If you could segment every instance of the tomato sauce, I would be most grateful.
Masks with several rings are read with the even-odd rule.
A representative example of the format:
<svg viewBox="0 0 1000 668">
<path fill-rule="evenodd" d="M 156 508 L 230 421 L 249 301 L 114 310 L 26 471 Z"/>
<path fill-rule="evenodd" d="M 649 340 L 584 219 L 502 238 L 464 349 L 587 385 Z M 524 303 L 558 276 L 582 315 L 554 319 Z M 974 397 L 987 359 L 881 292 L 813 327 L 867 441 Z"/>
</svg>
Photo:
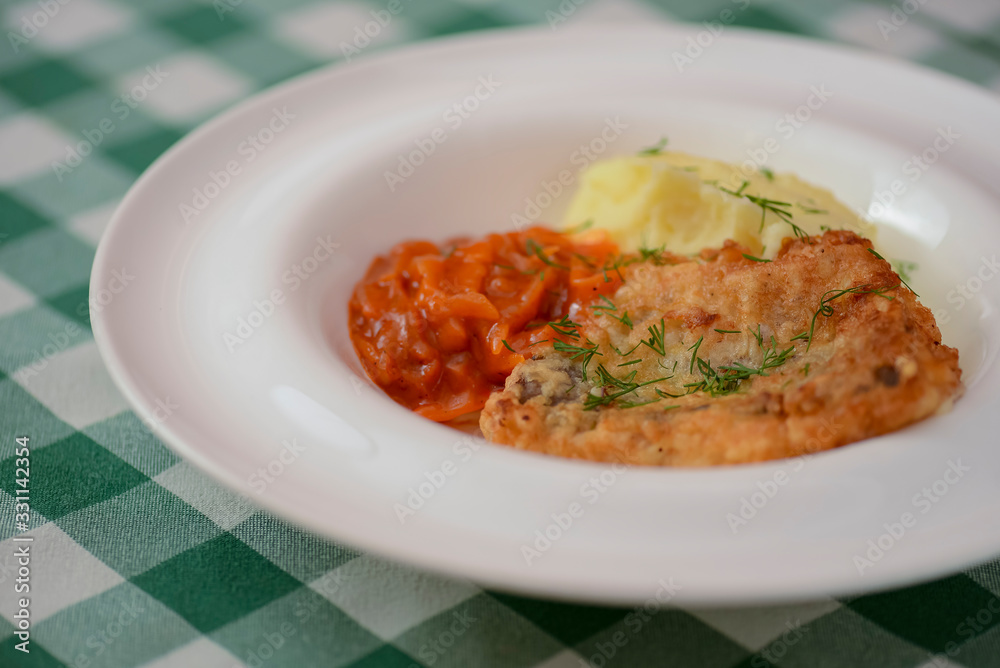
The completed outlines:
<svg viewBox="0 0 1000 668">
<path fill-rule="evenodd" d="M 432 420 L 445 421 L 482 408 L 491 392 L 499 388 L 516 365 L 532 355 L 533 350 L 566 339 L 546 323 L 561 321 L 575 304 L 581 306 L 614 292 L 621 283 L 619 274 L 607 266 L 618 254 L 618 247 L 600 230 L 573 235 L 535 226 L 525 231 L 490 235 L 481 240 L 457 239 L 440 246 L 427 241 L 409 241 L 397 245 L 386 255 L 375 258 L 363 279 L 357 284 L 349 304 L 350 338 L 369 377 L 397 402 Z"/>
</svg>

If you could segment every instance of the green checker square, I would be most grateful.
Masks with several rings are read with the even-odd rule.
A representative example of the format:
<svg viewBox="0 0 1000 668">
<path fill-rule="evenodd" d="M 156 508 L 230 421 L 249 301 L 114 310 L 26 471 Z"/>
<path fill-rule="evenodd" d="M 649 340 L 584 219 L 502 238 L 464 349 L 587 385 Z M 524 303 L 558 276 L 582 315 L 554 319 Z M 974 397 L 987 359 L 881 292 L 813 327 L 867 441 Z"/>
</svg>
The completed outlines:
<svg viewBox="0 0 1000 668">
<path fill-rule="evenodd" d="M 564 648 L 551 637 L 488 594 L 479 594 L 446 611 L 432 617 L 394 639 L 393 644 L 428 665 L 443 668 L 463 668 L 474 665 L 485 668 L 493 666 L 533 666 Z"/>
<path fill-rule="evenodd" d="M 248 665 L 285 666 L 291 667 L 321 665 L 325 668 L 336 668 L 347 664 L 368 654 L 381 644 L 380 640 L 327 600 L 310 589 L 301 587 L 213 632 L 210 637 Z"/>
<path fill-rule="evenodd" d="M 311 582 L 332 569 L 360 556 L 359 552 L 346 548 L 304 531 L 273 516 L 262 512 L 257 512 L 232 529 L 231 533 L 285 571 L 302 582 Z"/>
<path fill-rule="evenodd" d="M 279 43 L 264 35 L 253 33 L 239 33 L 221 40 L 212 46 L 212 54 L 236 71 L 244 74 L 261 87 L 273 84 L 303 72 L 319 64 L 319 61 L 313 60 Z"/>
<path fill-rule="evenodd" d="M 74 52 L 73 59 L 77 66 L 101 78 L 115 78 L 128 72 L 153 64 L 188 48 L 188 44 L 168 33 L 138 22 L 126 31 L 117 33 L 95 43 L 86 45 Z M 165 7 L 172 3 L 162 2 L 158 5 Z"/>
<path fill-rule="evenodd" d="M 25 653 L 16 649 L 15 645 L 21 642 L 15 635 L 0 641 L 0 666 L 8 666 L 12 668 L 65 668 L 64 663 L 53 657 L 36 638 L 37 633 L 33 630 L 29 645 L 30 653 Z"/>
<path fill-rule="evenodd" d="M 672 17 L 687 21 L 699 21 L 718 18 L 723 9 L 731 9 L 735 14 L 740 7 L 731 0 L 703 0 L 699 2 L 691 2 L 687 0 L 652 0 L 652 4 L 662 9 Z"/>
<path fill-rule="evenodd" d="M 32 507 L 51 519 L 55 520 L 87 506 L 112 498 L 148 480 L 145 476 L 81 433 L 75 433 L 31 454 Z M 14 494 L 14 457 L 0 462 L 0 488 Z"/>
<path fill-rule="evenodd" d="M 54 295 L 88 283 L 93 262 L 95 250 L 68 232 L 55 228 L 46 228 L 0 246 L 0 268 L 6 275 L 40 296 Z"/>
<path fill-rule="evenodd" d="M 188 550 L 133 578 L 134 583 L 170 607 L 203 633 L 208 633 L 246 615 L 303 585 L 230 534 L 224 533 L 215 538 Z"/>
<path fill-rule="evenodd" d="M 472 7 L 447 0 L 433 3 L 447 9 L 433 18 L 426 15 L 420 16 L 416 10 L 418 3 L 414 2 L 404 8 L 404 13 L 408 18 L 412 17 L 414 21 L 420 23 L 428 34 L 437 36 L 470 31 L 506 27 L 516 24 L 516 20 L 492 11 L 487 8 Z"/>
<path fill-rule="evenodd" d="M 125 582 L 67 608 L 36 624 L 33 635 L 53 653 L 69 665 L 91 668 L 117 668 L 123 666 L 136 666 L 157 657 L 189 642 L 197 636 L 197 632 L 167 607 L 130 583 Z"/>
<path fill-rule="evenodd" d="M 617 624 L 631 612 L 627 609 L 571 604 L 490 592 L 493 597 L 568 646 L 574 645 L 610 626 Z"/>
<path fill-rule="evenodd" d="M 66 61 L 53 59 L 42 59 L 30 62 L 22 67 L 10 70 L 0 75 L 0 86 L 9 94 L 29 106 L 43 106 L 65 96 L 73 94 L 96 85 L 94 81 L 77 70 Z"/>
<path fill-rule="evenodd" d="M 48 225 L 47 219 L 30 206 L 22 202 L 11 194 L 0 191 L 0 244 L 9 242 L 27 233 L 43 228 Z"/>
<path fill-rule="evenodd" d="M 136 469 L 151 478 L 170 468 L 179 462 L 180 458 L 161 443 L 147 426 L 132 411 L 123 412 L 97 423 L 89 425 L 83 430 L 85 434 Z"/>
<path fill-rule="evenodd" d="M 140 136 L 116 144 L 105 148 L 105 154 L 116 160 L 125 167 L 137 174 L 141 173 L 157 158 L 182 137 L 182 133 L 172 130 L 161 128 Z"/>
<path fill-rule="evenodd" d="M 382 647 L 350 664 L 344 668 L 419 668 L 412 658 L 390 645 L 383 645 Z"/>
<path fill-rule="evenodd" d="M 221 12 L 211 5 L 195 5 L 170 14 L 159 19 L 159 25 L 196 44 L 205 44 L 227 36 L 247 30 L 247 24 L 240 17 L 240 12 Z"/>
<path fill-rule="evenodd" d="M 151 480 L 109 500 L 83 508 L 60 519 L 56 524 L 78 543 L 124 577 L 129 578 L 145 571 L 188 549 L 219 535 L 221 531 L 210 519 Z"/>
<path fill-rule="evenodd" d="M 60 351 L 92 339 L 91 333 L 46 306 L 31 307 L 0 318 L 0 362 L 0 366 L 11 378 L 28 382 L 37 374 L 44 373 L 50 357 Z M 25 410 L 35 413 L 30 404 L 24 403 Z M 22 424 L 18 428 L 33 428 L 35 424 Z M 21 402 L 22 397 L 16 396 L 11 399 Z M 0 444 L 1 454 L 6 444 Z"/>
<path fill-rule="evenodd" d="M 89 287 L 86 283 L 79 286 L 46 298 L 46 302 L 54 310 L 77 323 L 82 327 L 90 330 L 91 326 L 89 314 Z"/>
<path fill-rule="evenodd" d="M 813 35 L 815 31 L 812 26 L 798 22 L 789 18 L 782 12 L 752 5 L 740 11 L 734 11 L 735 17 L 734 25 L 745 27 L 804 35 Z M 739 5 L 735 5 L 735 9 L 739 9 Z"/>
<path fill-rule="evenodd" d="M 815 668 L 819 666 L 849 666 L 853 668 L 911 668 L 923 665 L 929 659 L 929 652 L 902 639 L 847 607 L 843 607 L 810 622 L 803 627 L 804 632 L 795 644 L 787 644 L 787 652 L 779 659 L 780 668 Z M 902 612 L 902 607 L 896 607 L 897 612 Z"/>
<path fill-rule="evenodd" d="M 37 210 L 52 219 L 64 221 L 80 213 L 88 211 L 108 202 L 122 197 L 135 180 L 135 175 L 104 158 L 96 150 L 74 167 L 62 162 L 58 170 L 54 167 L 18 184 L 16 190 L 18 196 L 29 203 Z"/>
<path fill-rule="evenodd" d="M 960 645 L 956 648 L 952 647 L 952 654 L 946 654 L 951 660 L 969 668 L 996 668 L 1000 663 L 1000 627 L 995 626 L 970 640 L 966 641 L 970 633 L 974 631 L 968 624 L 959 631 L 960 636 L 956 641 Z M 978 615 L 983 615 L 980 619 L 985 618 L 986 614 L 998 615 L 1000 608 L 995 603 L 992 607 L 979 611 Z M 971 617 L 976 618 L 978 613 L 971 613 Z M 979 624 L 979 620 L 975 620 L 974 624 Z"/>
<path fill-rule="evenodd" d="M 1000 62 L 959 44 L 950 44 L 919 58 L 919 62 L 980 84 L 986 84 L 1000 77 Z"/>
<path fill-rule="evenodd" d="M 899 636 L 933 652 L 945 651 L 947 644 L 961 640 L 955 631 L 970 614 L 975 616 L 978 611 L 986 608 L 996 597 L 967 576 L 962 574 L 892 592 L 869 595 L 852 600 L 847 604 L 851 609 Z M 1000 614 L 996 614 L 982 627 L 987 629 L 1000 623 Z"/>
<path fill-rule="evenodd" d="M 603 658 L 609 668 L 652 665 L 705 666 L 733 666 L 748 658 L 750 652 L 723 634 L 684 611 L 671 609 L 648 612 L 644 608 L 629 615 L 621 622 L 600 632 L 575 646 L 575 650 L 587 661 L 597 665 Z"/>
<path fill-rule="evenodd" d="M 6 459 L 13 456 L 16 446 L 15 439 L 22 436 L 29 436 L 28 445 L 31 451 L 45 447 L 73 433 L 73 428 L 56 417 L 45 407 L 11 378 L 0 379 L 0 409 L 5 417 L 0 422 L 0 459 Z M 0 340 L 8 343 L 1 331 Z M 0 320 L 1 328 L 4 320 Z"/>
<path fill-rule="evenodd" d="M 159 126 L 139 108 L 133 109 L 111 92 L 99 89 L 91 89 L 63 99 L 46 107 L 46 114 L 68 130 L 75 143 L 64 152 L 60 162 L 70 167 L 71 151 L 79 152 L 79 143 L 97 144 L 94 150 L 102 151 L 108 146 L 126 139 L 144 134 Z M 85 160 L 91 160 L 92 156 L 80 156 Z"/>
</svg>

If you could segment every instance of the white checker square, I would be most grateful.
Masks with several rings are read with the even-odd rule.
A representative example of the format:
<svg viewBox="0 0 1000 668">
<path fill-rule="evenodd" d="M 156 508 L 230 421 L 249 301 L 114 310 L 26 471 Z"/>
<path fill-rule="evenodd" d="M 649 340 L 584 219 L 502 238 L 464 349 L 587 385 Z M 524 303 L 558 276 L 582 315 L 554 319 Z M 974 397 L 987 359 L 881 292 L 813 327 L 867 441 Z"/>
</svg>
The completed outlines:
<svg viewBox="0 0 1000 668">
<path fill-rule="evenodd" d="M 365 554 L 354 559 L 315 581 L 311 587 L 383 640 L 389 640 L 431 617 L 456 605 L 480 592 L 478 588 L 469 583 L 445 579 L 382 560 Z M 313 586 L 321 582 L 328 583 L 333 578 L 339 586 Z"/>
<path fill-rule="evenodd" d="M 375 6 L 356 2 L 333 3 L 318 3 L 280 15 L 275 28 L 278 36 L 297 47 L 322 58 L 345 55 L 341 44 L 360 49 L 400 40 L 410 32 L 405 16 L 405 10 L 392 16 L 382 26 L 371 13 Z M 370 44 L 365 45 L 362 39 L 371 39 Z M 363 38 L 356 32 L 360 29 Z M 384 5 L 378 10 L 385 11 Z"/>
<path fill-rule="evenodd" d="M 175 650 L 142 665 L 142 668 L 174 668 L 190 666 L 196 666 L 200 668 L 239 668 L 247 665 L 206 637 L 202 637 Z"/>
<path fill-rule="evenodd" d="M 118 79 L 116 87 L 119 94 L 130 96 L 144 111 L 169 123 L 184 123 L 195 120 L 251 92 L 252 85 L 246 78 L 204 53 L 196 51 L 188 51 L 144 68 L 127 73 Z"/>
<path fill-rule="evenodd" d="M 0 146 L 5 159 L 0 160 L 0 184 L 13 183 L 49 169 L 53 161 L 61 160 L 66 157 L 67 147 L 72 143 L 72 139 L 46 120 L 27 111 L 0 121 Z M 14 160 L 8 156 L 18 156 Z"/>
<path fill-rule="evenodd" d="M 829 22 L 828 29 L 832 35 L 844 40 L 883 52 L 906 58 L 915 58 L 930 52 L 943 45 L 942 38 L 938 34 L 910 19 L 898 26 L 891 21 L 891 9 L 858 5 L 844 10 Z"/>
<path fill-rule="evenodd" d="M 939 19 L 944 22 L 978 34 L 995 23 L 1000 22 L 1000 4 L 994 0 L 947 0 L 947 2 L 922 2 L 920 11 Z"/>
<path fill-rule="evenodd" d="M 0 274 L 0 317 L 30 306 L 36 302 L 33 295 L 23 289 L 8 279 L 2 274 Z M 4 239 L 0 239 L 1 244 Z"/>
<path fill-rule="evenodd" d="M 93 339 L 72 347 L 73 339 L 68 348 L 47 359 L 45 366 L 30 373 L 14 372 L 13 376 L 19 384 L 60 419 L 78 430 L 122 412 L 129 406 L 110 378 Z"/>
<path fill-rule="evenodd" d="M 580 668 L 580 666 L 586 666 L 591 665 L 575 651 L 567 649 L 557 654 L 545 661 L 535 666 L 535 668 Z"/>
<path fill-rule="evenodd" d="M 45 3 L 48 11 L 38 2 L 26 2 L 9 7 L 4 13 L 4 22 L 8 29 L 52 52 L 69 51 L 107 35 L 125 30 L 132 23 L 132 15 L 121 5 L 115 5 L 99 0 L 62 0 Z"/>
<path fill-rule="evenodd" d="M 789 630 L 807 625 L 812 621 L 841 607 L 838 601 L 831 599 L 795 605 L 763 607 L 749 611 L 745 609 L 698 609 L 686 611 L 748 648 L 756 651 L 766 646 Z"/>
<path fill-rule="evenodd" d="M 55 613 L 83 600 L 99 594 L 124 581 L 122 577 L 84 549 L 52 522 L 18 537 L 30 536 L 34 539 L 30 542 L 15 542 L 13 538 L 0 542 L 0 552 L 6 554 L 11 553 L 25 545 L 29 546 L 31 574 L 30 608 L 32 622 L 36 624 Z M 0 616 L 12 622 L 16 606 L 17 595 L 5 595 L 0 600 Z"/>
<path fill-rule="evenodd" d="M 68 226 L 70 231 L 83 240 L 95 246 L 99 243 L 105 229 L 120 201 L 116 200 L 77 215 L 71 218 Z"/>
<path fill-rule="evenodd" d="M 938 654 L 928 659 L 928 661 L 917 666 L 914 668 L 965 668 L 965 666 L 950 661 L 946 655 L 942 654 Z"/>
<path fill-rule="evenodd" d="M 183 461 L 158 474 L 153 480 L 195 508 L 224 530 L 228 530 L 242 522 L 258 510 L 248 500 L 224 488 Z"/>
</svg>

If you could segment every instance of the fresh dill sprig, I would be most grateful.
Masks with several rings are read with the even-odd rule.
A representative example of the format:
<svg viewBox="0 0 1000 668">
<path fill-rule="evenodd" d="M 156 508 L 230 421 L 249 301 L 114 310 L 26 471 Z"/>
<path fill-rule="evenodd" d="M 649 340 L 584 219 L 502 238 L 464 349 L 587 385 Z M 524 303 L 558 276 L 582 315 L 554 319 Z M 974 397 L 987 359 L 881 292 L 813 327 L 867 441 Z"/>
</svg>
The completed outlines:
<svg viewBox="0 0 1000 668">
<path fill-rule="evenodd" d="M 668 143 L 668 137 L 662 137 L 655 145 L 642 149 L 636 153 L 637 155 L 642 156 L 660 155 Z"/>
<path fill-rule="evenodd" d="M 600 299 L 605 303 L 602 305 L 590 305 L 596 311 L 603 311 L 603 314 L 608 316 L 618 321 L 629 329 L 633 329 L 633 324 L 626 309 L 620 316 L 615 314 L 618 310 L 616 305 L 604 295 L 600 295 Z"/>
<path fill-rule="evenodd" d="M 698 358 L 698 351 L 700 347 L 703 342 L 704 338 L 702 335 L 695 344 L 688 348 L 689 351 L 693 351 L 690 364 L 689 372 L 693 374 L 696 361 Z"/>
<path fill-rule="evenodd" d="M 661 356 L 665 356 L 665 319 L 661 317 L 661 322 L 658 329 L 656 325 L 647 327 L 650 334 L 649 339 L 640 341 L 640 344 L 648 347 Z"/>
<path fill-rule="evenodd" d="M 637 359 L 622 363 L 617 365 L 618 367 L 629 366 L 643 362 L 642 361 L 642 359 Z"/>
<path fill-rule="evenodd" d="M 566 229 L 563 233 L 570 235 L 577 234 L 586 230 L 593 226 L 594 220 L 591 218 L 580 224 Z"/>
<path fill-rule="evenodd" d="M 511 352 L 516 354 L 516 352 L 510 345 L 506 340 L 502 340 L 502 343 L 504 346 L 506 348 Z"/>
<path fill-rule="evenodd" d="M 619 378 L 610 373 L 603 364 L 599 364 L 596 370 L 597 377 L 595 385 L 603 389 L 600 395 L 588 393 L 584 402 L 584 410 L 593 410 L 599 407 L 613 404 L 619 398 L 632 393 L 642 387 L 654 384 L 668 379 L 668 376 L 639 383 L 633 382 L 637 371 L 633 371 L 623 378 Z M 630 403 L 626 402 L 622 406 L 626 408 L 653 402 Z M 609 387 L 618 391 L 604 392 Z"/>
<path fill-rule="evenodd" d="M 745 253 L 743 253 L 742 256 L 747 259 L 755 262 L 766 263 L 772 262 L 772 260 L 759 258 Z"/>
<path fill-rule="evenodd" d="M 790 209 L 792 203 L 752 195 L 744 192 L 750 182 L 744 180 L 739 188 L 735 191 L 719 186 L 720 190 L 736 197 L 742 197 L 761 208 L 761 218 L 759 232 L 763 231 L 767 213 L 771 212 L 784 222 L 791 226 L 795 237 L 800 238 L 808 237 L 804 230 L 794 223 Z"/>
<path fill-rule="evenodd" d="M 661 266 L 668 263 L 668 260 L 662 256 L 666 250 L 665 244 L 655 248 L 640 247 L 639 252 L 640 256 L 639 260 L 644 262 L 648 261 L 657 266 Z"/>
<path fill-rule="evenodd" d="M 564 315 L 559 321 L 552 322 L 548 322 L 547 326 L 551 328 L 558 333 L 578 340 L 581 337 L 577 329 L 581 326 Z"/>
<path fill-rule="evenodd" d="M 560 269 L 569 271 L 569 267 L 558 263 L 553 260 L 546 255 L 543 248 L 539 243 L 529 237 L 526 242 L 526 246 L 527 254 L 537 256 L 544 264 Z"/>
<path fill-rule="evenodd" d="M 808 351 L 811 346 L 813 338 L 816 321 L 819 316 L 829 317 L 834 314 L 834 309 L 829 303 L 847 294 L 873 294 L 884 298 L 891 301 L 896 297 L 883 294 L 899 287 L 899 284 L 889 287 L 876 289 L 867 283 L 863 285 L 841 290 L 831 290 L 826 292 L 821 298 L 819 307 L 812 317 L 810 327 L 805 338 L 808 341 L 806 350 Z M 793 340 L 802 337 L 802 334 L 793 337 Z"/>
<path fill-rule="evenodd" d="M 554 341 L 553 347 L 557 352 L 571 353 L 570 360 L 574 360 L 578 358 L 582 358 L 582 366 L 583 376 L 586 377 L 588 366 L 595 355 L 600 356 L 604 356 L 598 350 L 598 344 L 594 343 L 588 339 L 586 341 L 587 347 L 572 344 L 568 344 L 558 339 Z"/>
<path fill-rule="evenodd" d="M 903 285 L 912 292 L 915 296 L 919 297 L 919 295 L 910 287 L 901 273 L 897 272 Z M 886 259 L 872 248 L 866 249 L 873 255 L 880 260 L 887 261 Z"/>
<path fill-rule="evenodd" d="M 766 167 L 761 167 L 757 170 L 769 181 L 773 181 L 775 176 L 773 171 Z"/>
<path fill-rule="evenodd" d="M 740 334 L 742 330 L 730 330 L 717 329 L 713 330 L 715 331 L 722 334 Z"/>
<path fill-rule="evenodd" d="M 827 210 L 820 209 L 818 208 L 808 207 L 797 201 L 796 205 L 804 212 L 808 214 L 827 214 L 830 212 Z"/>
</svg>

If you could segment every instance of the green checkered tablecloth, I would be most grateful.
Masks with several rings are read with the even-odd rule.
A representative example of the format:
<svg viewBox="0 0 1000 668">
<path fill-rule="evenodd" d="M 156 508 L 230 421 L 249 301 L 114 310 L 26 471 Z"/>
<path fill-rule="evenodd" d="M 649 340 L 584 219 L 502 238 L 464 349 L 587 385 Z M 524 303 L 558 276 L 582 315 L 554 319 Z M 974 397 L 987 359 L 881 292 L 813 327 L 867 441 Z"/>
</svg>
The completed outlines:
<svg viewBox="0 0 1000 668">
<path fill-rule="evenodd" d="M 791 606 L 736 610 L 637 610 L 573 605 L 507 595 L 391 564 L 303 532 L 219 487 L 165 448 L 125 405 L 102 365 L 88 322 L 88 279 L 96 245 L 117 203 L 145 166 L 198 123 L 259 89 L 337 59 L 389 0 L 334 2 L 297 0 L 29 0 L 0 7 L 4 33 L 0 58 L 0 666 L 244 666 L 461 667 L 526 666 L 843 667 L 1000 666 L 1000 561 L 903 591 Z M 738 24 L 849 42 L 896 54 L 1000 90 L 1000 3 L 996 0 L 753 0 L 736 15 Z M 360 56 L 403 42 L 467 30 L 544 22 L 568 12 L 568 23 L 631 19 L 704 21 L 739 0 L 409 0 Z M 31 437 L 30 543 L 16 541 L 16 437 Z M 17 650 L 18 548 L 30 544 L 30 654 Z"/>
</svg>

